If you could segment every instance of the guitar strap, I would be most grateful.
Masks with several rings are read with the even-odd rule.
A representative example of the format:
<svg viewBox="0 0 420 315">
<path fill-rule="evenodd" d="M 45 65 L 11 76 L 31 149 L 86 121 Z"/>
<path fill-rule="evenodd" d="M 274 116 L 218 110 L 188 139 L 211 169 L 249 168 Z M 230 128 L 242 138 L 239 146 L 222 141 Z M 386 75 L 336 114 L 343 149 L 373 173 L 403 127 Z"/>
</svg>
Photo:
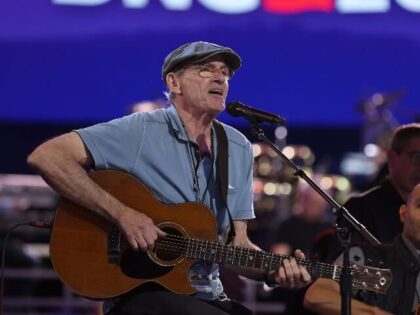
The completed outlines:
<svg viewBox="0 0 420 315">
<path fill-rule="evenodd" d="M 218 120 L 214 120 L 214 127 L 217 139 L 217 164 L 219 172 L 220 180 L 221 194 L 226 207 L 227 212 L 229 217 L 230 227 L 227 239 L 227 244 L 231 243 L 236 235 L 232 217 L 229 209 L 228 202 L 228 141 L 227 136 L 225 130 L 222 125 Z"/>
</svg>

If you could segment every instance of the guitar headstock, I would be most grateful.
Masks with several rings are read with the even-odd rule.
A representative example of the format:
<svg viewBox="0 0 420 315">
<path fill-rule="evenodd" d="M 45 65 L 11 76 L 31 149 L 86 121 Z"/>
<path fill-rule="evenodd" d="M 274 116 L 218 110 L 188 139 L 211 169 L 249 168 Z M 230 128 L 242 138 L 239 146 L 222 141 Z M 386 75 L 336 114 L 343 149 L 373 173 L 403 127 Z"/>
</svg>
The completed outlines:
<svg viewBox="0 0 420 315">
<path fill-rule="evenodd" d="M 352 278 L 353 276 L 352 285 L 353 289 L 356 289 L 369 291 L 376 292 L 381 294 L 385 294 L 389 287 L 391 283 L 392 279 L 392 274 L 390 269 L 383 269 L 369 266 L 365 266 L 353 264 L 351 266 Z"/>
</svg>

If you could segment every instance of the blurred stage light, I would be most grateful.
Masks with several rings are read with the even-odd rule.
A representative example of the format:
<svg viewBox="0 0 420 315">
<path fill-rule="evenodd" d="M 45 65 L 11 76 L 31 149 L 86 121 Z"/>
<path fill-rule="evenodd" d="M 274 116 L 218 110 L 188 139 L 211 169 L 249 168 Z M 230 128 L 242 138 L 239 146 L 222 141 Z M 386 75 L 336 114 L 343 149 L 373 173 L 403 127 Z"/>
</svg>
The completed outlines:
<svg viewBox="0 0 420 315">
<path fill-rule="evenodd" d="M 295 156 L 296 152 L 294 147 L 290 146 L 286 146 L 282 151 L 285 156 L 290 159 L 293 159 Z"/>
<path fill-rule="evenodd" d="M 280 126 L 275 129 L 275 137 L 280 140 L 282 140 L 286 138 L 288 133 L 287 130 L 288 129 L 282 126 Z"/>
<path fill-rule="evenodd" d="M 271 196 L 271 195 L 275 195 L 276 193 L 276 185 L 273 183 L 269 182 L 265 184 L 263 190 L 265 194 Z"/>
<path fill-rule="evenodd" d="M 378 145 L 370 143 L 364 147 L 364 152 L 366 156 L 370 157 L 374 157 L 378 155 L 381 151 L 381 150 Z"/>
<path fill-rule="evenodd" d="M 336 181 L 335 185 L 337 189 L 337 190 L 342 191 L 350 191 L 351 186 L 350 181 L 346 178 L 342 176 L 339 176 Z"/>
<path fill-rule="evenodd" d="M 262 152 L 262 148 L 260 144 L 252 144 L 252 149 L 254 158 L 259 156 Z"/>
<path fill-rule="evenodd" d="M 345 175 L 351 176 L 356 175 L 369 176 L 375 174 L 378 168 L 374 161 L 363 153 L 348 153 L 344 156 L 340 166 L 341 172 Z"/>
<path fill-rule="evenodd" d="M 326 176 L 322 178 L 320 182 L 320 186 L 325 190 L 330 190 L 333 186 L 333 181 L 331 177 L 327 176 Z"/>
</svg>

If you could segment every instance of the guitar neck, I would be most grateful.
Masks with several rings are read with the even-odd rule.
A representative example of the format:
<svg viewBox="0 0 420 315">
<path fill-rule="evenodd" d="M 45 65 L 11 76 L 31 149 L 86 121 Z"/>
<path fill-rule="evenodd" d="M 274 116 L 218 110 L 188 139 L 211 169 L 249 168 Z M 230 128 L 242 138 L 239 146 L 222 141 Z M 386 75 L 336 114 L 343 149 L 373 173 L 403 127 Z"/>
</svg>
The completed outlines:
<svg viewBox="0 0 420 315">
<path fill-rule="evenodd" d="M 311 275 L 323 278 L 332 279 L 337 281 L 340 279 L 342 268 L 339 266 L 318 262 L 314 262 L 307 260 L 284 255 L 280 255 L 259 250 L 230 245 L 226 245 L 222 243 L 172 235 L 169 235 L 157 242 L 157 249 L 169 250 L 181 254 L 187 258 L 201 260 L 218 263 L 224 263 L 235 266 L 250 268 L 268 271 L 278 269 L 281 265 L 284 259 L 294 258 L 298 264 L 304 266 Z"/>
</svg>

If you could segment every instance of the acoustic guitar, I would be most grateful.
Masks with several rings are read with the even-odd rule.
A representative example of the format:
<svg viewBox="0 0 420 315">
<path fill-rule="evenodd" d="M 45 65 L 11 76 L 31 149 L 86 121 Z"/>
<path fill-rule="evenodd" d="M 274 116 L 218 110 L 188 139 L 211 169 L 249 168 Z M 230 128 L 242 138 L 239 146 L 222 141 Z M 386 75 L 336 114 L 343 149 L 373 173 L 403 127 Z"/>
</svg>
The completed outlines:
<svg viewBox="0 0 420 315">
<path fill-rule="evenodd" d="M 141 182 L 131 175 L 119 171 L 108 170 L 91 172 L 90 177 L 100 186 L 126 205 L 151 217 L 156 225 L 167 233 L 165 237 L 158 239 L 153 250 L 145 252 L 131 250 L 125 240 L 120 235 L 117 228 L 101 217 L 91 211 L 63 198 L 57 207 L 50 244 L 50 251 L 53 267 L 62 281 L 78 294 L 92 298 L 108 298 L 117 296 L 127 292 L 136 287 L 148 282 L 154 282 L 176 293 L 183 294 L 191 294 L 196 292 L 190 285 L 188 273 L 191 266 L 198 260 L 202 260 L 268 271 L 279 268 L 286 256 L 225 244 L 217 242 L 217 227 L 215 218 L 210 209 L 198 203 L 188 203 L 173 205 L 167 205 L 158 201 Z M 391 282 L 392 276 L 390 270 L 358 265 L 351 266 L 353 277 L 353 288 L 377 292 L 384 295 Z M 300 259 L 296 259 L 298 264 L 305 266 L 311 275 L 339 281 L 342 271 L 340 266 Z"/>
</svg>

